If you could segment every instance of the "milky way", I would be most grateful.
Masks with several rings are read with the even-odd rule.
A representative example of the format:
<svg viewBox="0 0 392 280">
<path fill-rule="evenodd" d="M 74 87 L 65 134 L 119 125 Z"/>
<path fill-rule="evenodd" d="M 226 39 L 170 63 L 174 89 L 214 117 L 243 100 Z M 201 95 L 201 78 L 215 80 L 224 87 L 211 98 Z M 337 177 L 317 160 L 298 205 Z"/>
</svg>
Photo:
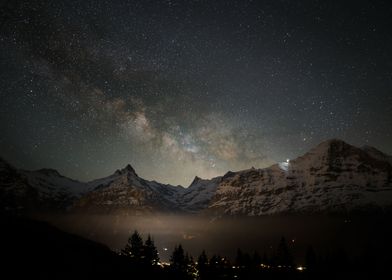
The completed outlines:
<svg viewBox="0 0 392 280">
<path fill-rule="evenodd" d="M 313 146 L 328 138 L 340 138 L 354 145 L 371 145 L 392 154 L 392 4 L 388 1 L 126 1 L 87 1 L 2 1 L 0 21 L 0 156 L 17 166 L 28 169 L 51 167 L 70 177 L 84 181 L 107 175 L 130 163 L 142 177 L 167 183 L 188 185 L 194 176 L 211 177 L 223 174 L 228 171 L 268 165 L 301 155 Z"/>
</svg>

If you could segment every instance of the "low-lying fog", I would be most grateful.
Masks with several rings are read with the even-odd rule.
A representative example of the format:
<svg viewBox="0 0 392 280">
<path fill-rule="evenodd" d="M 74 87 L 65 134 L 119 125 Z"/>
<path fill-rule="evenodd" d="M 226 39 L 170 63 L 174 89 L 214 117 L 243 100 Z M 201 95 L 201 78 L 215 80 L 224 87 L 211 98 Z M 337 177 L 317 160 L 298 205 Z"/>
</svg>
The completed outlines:
<svg viewBox="0 0 392 280">
<path fill-rule="evenodd" d="M 306 249 L 309 245 L 313 246 L 318 253 L 327 254 L 343 248 L 352 256 L 365 253 L 371 249 L 380 248 L 384 245 L 380 240 L 389 240 L 391 233 L 388 224 L 389 219 L 381 217 L 341 217 L 319 216 L 306 217 L 302 216 L 272 216 L 252 218 L 248 217 L 237 217 L 212 220 L 204 217 L 188 216 L 126 216 L 104 215 L 48 215 L 40 218 L 48 221 L 59 228 L 105 244 L 114 250 L 118 250 L 124 247 L 130 234 L 137 230 L 146 238 L 149 233 L 153 236 L 160 255 L 161 260 L 168 261 L 175 245 L 181 243 L 188 252 L 196 258 L 204 248 L 210 256 L 214 253 L 233 258 L 238 248 L 253 254 L 256 249 L 262 256 L 265 252 L 268 256 L 275 251 L 277 244 L 282 236 L 287 239 L 298 263 L 303 262 Z"/>
</svg>

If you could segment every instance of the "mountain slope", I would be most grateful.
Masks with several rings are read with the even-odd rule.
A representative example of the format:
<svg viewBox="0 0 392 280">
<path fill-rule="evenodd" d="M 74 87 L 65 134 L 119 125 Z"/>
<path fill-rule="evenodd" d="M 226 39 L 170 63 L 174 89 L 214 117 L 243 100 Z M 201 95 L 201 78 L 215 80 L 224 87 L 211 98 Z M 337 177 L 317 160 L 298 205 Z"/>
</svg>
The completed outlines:
<svg viewBox="0 0 392 280">
<path fill-rule="evenodd" d="M 9 216 L 1 216 L 0 223 L 1 228 L 0 237 L 2 268 L 1 274 L 4 278 L 13 279 L 92 279 L 112 278 L 119 279 L 126 277 L 132 273 L 128 263 L 115 253 L 105 246 L 78 236 L 64 232 L 46 223 L 37 221 Z"/>
<path fill-rule="evenodd" d="M 266 169 L 253 169 L 227 174 L 223 177 L 211 202 L 207 209 L 217 214 L 236 215 L 258 215 L 291 212 L 350 211 L 366 207 L 384 207 L 392 205 L 392 168 L 389 162 L 373 156 L 365 151 L 338 140 L 330 140 L 322 143 L 304 155 L 287 163 L 276 164 Z"/>
<path fill-rule="evenodd" d="M 206 179 L 202 179 L 196 176 L 191 184 L 188 188 L 182 190 L 178 195 L 178 200 L 180 204 L 180 207 L 186 211 L 197 212 L 202 210 L 209 206 L 210 201 L 215 194 L 219 183 L 223 177 L 217 177 L 210 180 Z"/>
<path fill-rule="evenodd" d="M 103 213 L 121 212 L 123 214 L 134 214 L 158 211 L 178 211 L 177 193 L 183 188 L 179 186 L 174 186 L 161 184 L 154 181 L 148 181 L 139 177 L 131 166 L 127 165 L 124 169 L 118 170 L 112 175 L 108 177 L 92 181 L 86 184 L 93 189 L 74 203 L 72 210 L 77 211 Z"/>
<path fill-rule="evenodd" d="M 223 176 L 210 179 L 201 179 L 197 176 L 188 188 L 163 184 L 153 181 L 149 181 L 139 177 L 130 165 L 107 177 L 85 183 L 80 182 L 64 177 L 54 170 L 46 169 L 35 171 L 18 170 L 0 159 L 0 197 L 2 204 L 1 211 L 38 210 L 45 211 L 49 209 L 64 210 L 88 213 L 108 213 L 137 214 L 163 212 L 203 213 L 216 216 L 225 215 L 248 215 L 252 216 L 281 213 L 304 212 L 333 212 L 386 210 L 392 206 L 392 164 L 391 157 L 372 147 L 357 148 L 340 140 L 333 139 L 321 143 L 304 155 L 288 162 L 278 163 L 264 169 L 251 169 L 235 172 L 228 172 Z"/>
<path fill-rule="evenodd" d="M 30 209 L 34 207 L 35 202 L 38 198 L 38 191 L 29 185 L 27 181 L 19 172 L 19 171 L 2 159 L 0 157 L 0 201 L 1 203 L 0 212 L 13 212 L 15 211 L 22 212 L 26 209 Z"/>
<path fill-rule="evenodd" d="M 42 169 L 34 171 L 19 170 L 13 167 L 5 161 L 0 158 L 0 189 L 1 211 L 36 211 L 59 210 L 63 210 L 73 203 L 73 201 L 81 196 L 85 193 L 90 190 L 90 186 L 63 176 L 53 169 Z"/>
<path fill-rule="evenodd" d="M 177 193 L 184 189 L 179 186 L 173 186 L 145 180 L 139 177 L 133 168 L 129 165 L 109 176 L 86 183 L 73 180 L 63 176 L 58 171 L 51 169 L 42 169 L 35 171 L 18 170 L 0 158 L 0 190 L 1 212 L 21 212 L 60 211 L 79 211 L 101 213 L 117 212 L 130 213 L 140 213 L 158 211 L 177 211 L 179 207 Z"/>
<path fill-rule="evenodd" d="M 34 187 L 34 188 L 38 193 L 38 199 L 40 203 L 45 205 L 42 208 L 48 207 L 56 209 L 62 209 L 66 208 L 73 203 L 74 200 L 80 197 L 87 192 L 91 190 L 90 186 L 86 185 L 86 184 L 63 176 L 55 170 L 51 169 L 41 169 L 36 171 L 30 171 L 20 170 L 19 172 L 29 185 Z"/>
</svg>

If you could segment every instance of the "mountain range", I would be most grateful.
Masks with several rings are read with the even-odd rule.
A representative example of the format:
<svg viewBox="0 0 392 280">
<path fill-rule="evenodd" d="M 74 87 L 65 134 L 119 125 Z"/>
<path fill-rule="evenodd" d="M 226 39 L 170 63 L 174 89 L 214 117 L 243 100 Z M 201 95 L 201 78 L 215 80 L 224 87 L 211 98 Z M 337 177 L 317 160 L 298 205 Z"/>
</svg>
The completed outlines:
<svg viewBox="0 0 392 280">
<path fill-rule="evenodd" d="M 358 148 L 335 138 L 321 143 L 302 156 L 261 169 L 252 168 L 236 172 L 228 172 L 222 176 L 209 179 L 195 178 L 189 187 L 175 186 L 146 180 L 139 177 L 133 168 L 129 165 L 109 176 L 89 182 L 80 182 L 63 176 L 54 169 L 43 169 L 32 171 L 17 169 L 0 158 L 0 212 L 43 212 L 48 211 L 94 213 L 105 214 L 112 213 L 128 215 L 138 215 L 148 213 L 195 213 L 214 216 L 233 215 L 255 216 L 288 213 L 310 213 L 364 211 L 390 211 L 392 207 L 392 157 L 372 147 L 367 146 Z"/>
</svg>

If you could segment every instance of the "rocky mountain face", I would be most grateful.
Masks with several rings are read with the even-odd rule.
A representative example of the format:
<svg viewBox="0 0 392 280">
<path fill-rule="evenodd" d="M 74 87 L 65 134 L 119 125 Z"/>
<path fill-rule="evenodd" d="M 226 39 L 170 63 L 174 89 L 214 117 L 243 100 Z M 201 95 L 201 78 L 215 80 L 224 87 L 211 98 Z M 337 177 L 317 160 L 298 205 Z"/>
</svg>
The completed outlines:
<svg viewBox="0 0 392 280">
<path fill-rule="evenodd" d="M 184 188 L 178 186 L 166 185 L 158 183 L 154 181 L 148 181 L 139 177 L 131 166 L 127 165 L 124 169 L 118 170 L 112 175 L 106 178 L 100 179 L 87 183 L 91 191 L 83 196 L 72 205 L 72 211 L 78 211 L 100 213 L 138 214 L 156 212 L 175 212 L 180 210 L 176 198 L 179 191 Z"/>
<path fill-rule="evenodd" d="M 23 211 L 24 209 L 33 207 L 35 202 L 38 197 L 38 191 L 27 183 L 27 181 L 19 172 L 19 171 L 0 158 L 0 197 L 1 207 L 0 212 L 6 212 Z"/>
<path fill-rule="evenodd" d="M 72 211 L 80 211 L 84 213 L 112 213 L 135 214 L 163 212 L 200 213 L 216 216 L 227 215 L 244 215 L 255 216 L 268 214 L 361 211 L 386 210 L 392 207 L 392 158 L 372 147 L 357 148 L 339 140 L 330 140 L 320 144 L 304 155 L 288 162 L 279 163 L 264 169 L 250 169 L 237 172 L 229 172 L 222 176 L 207 180 L 196 177 L 189 187 L 173 186 L 145 180 L 139 177 L 130 165 L 105 178 L 83 183 L 64 177 L 54 170 L 46 169 L 35 171 L 18 170 L 0 159 L 0 197 L 2 211 L 49 209 Z"/>
<path fill-rule="evenodd" d="M 78 211 L 86 213 L 111 213 L 134 214 L 158 211 L 172 212 L 179 210 L 176 193 L 183 187 L 160 184 L 154 181 L 148 181 L 139 177 L 133 168 L 129 165 L 109 176 L 104 178 L 85 183 L 73 180 L 63 176 L 53 169 L 43 169 L 35 171 L 17 170 L 0 158 L 0 191 L 1 211 L 22 212 L 59 211 Z"/>
<path fill-rule="evenodd" d="M 177 200 L 179 204 L 181 209 L 188 212 L 198 212 L 203 210 L 210 205 L 212 199 L 216 193 L 217 188 L 223 177 L 217 177 L 209 180 L 207 179 L 202 179 L 196 176 L 195 178 L 189 187 L 182 190 L 177 194 Z"/>
<path fill-rule="evenodd" d="M 73 202 L 79 198 L 89 190 L 89 186 L 83 183 L 64 177 L 55 170 L 51 169 L 42 169 L 35 171 L 18 170 L 0 158 L 0 196 L 1 206 L 0 211 L 22 212 L 56 210 L 62 211 L 68 208 Z"/>
<path fill-rule="evenodd" d="M 330 140 L 322 143 L 304 155 L 288 162 L 280 163 L 265 169 L 251 169 L 238 172 L 230 172 L 223 176 L 206 210 L 212 211 L 216 214 L 237 215 L 258 215 L 291 212 L 316 212 L 329 211 L 336 212 L 375 208 L 384 208 L 392 205 L 392 167 L 387 156 L 378 151 L 376 157 L 366 149 L 357 148 L 339 140 Z"/>
</svg>

